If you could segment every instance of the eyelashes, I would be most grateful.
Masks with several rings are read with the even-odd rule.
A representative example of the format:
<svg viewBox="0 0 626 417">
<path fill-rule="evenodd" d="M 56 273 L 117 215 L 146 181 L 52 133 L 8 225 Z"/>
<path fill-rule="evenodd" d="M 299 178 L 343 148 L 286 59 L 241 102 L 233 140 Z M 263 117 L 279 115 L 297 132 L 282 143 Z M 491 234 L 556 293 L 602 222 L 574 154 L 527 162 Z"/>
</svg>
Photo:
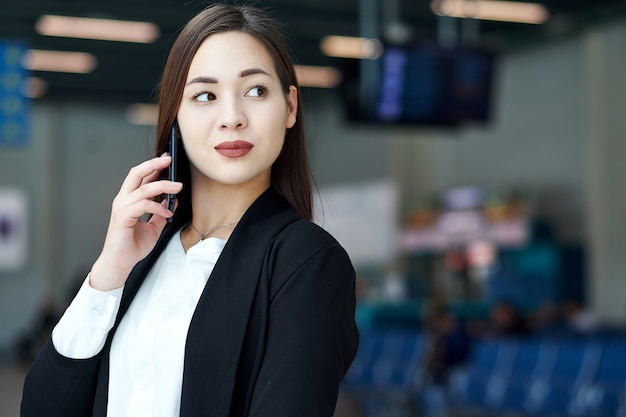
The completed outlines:
<svg viewBox="0 0 626 417">
<path fill-rule="evenodd" d="M 263 85 L 254 85 L 248 89 L 244 95 L 246 97 L 261 98 L 267 96 L 269 91 L 267 87 Z M 216 94 L 215 94 L 210 91 L 202 91 L 193 95 L 192 98 L 194 101 L 203 102 L 208 102 L 216 100 L 217 98 Z"/>
<path fill-rule="evenodd" d="M 192 96 L 194 101 L 203 102 L 208 102 L 214 100 L 215 100 L 215 96 L 213 93 L 207 92 L 202 92 L 195 94 Z"/>
<path fill-rule="evenodd" d="M 247 94 L 246 95 L 246 96 L 259 97 L 263 97 L 267 95 L 268 91 L 268 90 L 265 86 L 261 85 L 256 85 L 249 89 Z M 250 95 L 251 91 L 252 93 L 253 91 L 257 91 L 258 92 L 254 95 Z"/>
</svg>

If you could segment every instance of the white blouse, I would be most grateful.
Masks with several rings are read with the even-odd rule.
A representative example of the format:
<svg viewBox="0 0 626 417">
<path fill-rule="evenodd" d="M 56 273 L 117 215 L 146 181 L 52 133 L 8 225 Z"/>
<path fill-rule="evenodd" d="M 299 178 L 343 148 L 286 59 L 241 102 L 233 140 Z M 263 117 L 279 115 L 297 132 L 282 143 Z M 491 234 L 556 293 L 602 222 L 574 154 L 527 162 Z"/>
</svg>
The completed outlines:
<svg viewBox="0 0 626 417">
<path fill-rule="evenodd" d="M 192 316 L 202 292 L 226 241 L 216 238 L 208 238 L 193 246 L 185 254 L 179 231 L 171 240 L 145 279 L 118 328 L 112 342 L 110 357 L 108 416 L 157 417 L 174 417 L 179 415 L 186 336 Z M 90 287 L 87 279 L 53 331 L 52 338 L 55 347 L 59 353 L 67 357 L 77 359 L 93 357 L 103 348 L 108 331 L 113 327 L 123 289 L 101 292 Z"/>
</svg>

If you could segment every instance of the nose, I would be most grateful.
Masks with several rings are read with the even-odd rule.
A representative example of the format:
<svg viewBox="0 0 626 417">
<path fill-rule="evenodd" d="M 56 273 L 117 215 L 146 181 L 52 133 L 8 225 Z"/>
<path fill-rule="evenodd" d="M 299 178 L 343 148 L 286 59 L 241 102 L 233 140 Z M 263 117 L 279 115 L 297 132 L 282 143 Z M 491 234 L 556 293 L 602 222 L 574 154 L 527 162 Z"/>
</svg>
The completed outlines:
<svg viewBox="0 0 626 417">
<path fill-rule="evenodd" d="M 247 126 L 247 119 L 243 105 L 238 98 L 226 98 L 222 100 L 221 106 L 220 125 L 220 129 L 240 129 Z"/>
</svg>

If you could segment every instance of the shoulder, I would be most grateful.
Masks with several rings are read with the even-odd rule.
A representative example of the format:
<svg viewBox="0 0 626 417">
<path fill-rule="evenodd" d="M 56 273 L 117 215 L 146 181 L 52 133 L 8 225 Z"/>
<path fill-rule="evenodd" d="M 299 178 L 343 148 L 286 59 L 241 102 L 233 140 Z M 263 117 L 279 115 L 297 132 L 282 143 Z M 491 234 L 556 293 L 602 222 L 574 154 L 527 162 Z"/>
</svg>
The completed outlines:
<svg viewBox="0 0 626 417">
<path fill-rule="evenodd" d="M 333 248 L 343 251 L 341 245 L 333 236 L 320 226 L 310 221 L 300 219 L 300 220 L 291 223 L 283 229 L 277 234 L 275 244 L 280 250 L 288 252 L 294 256 L 296 251 L 311 255 L 324 249 Z"/>
<path fill-rule="evenodd" d="M 264 245 L 271 252 L 290 253 L 291 255 L 313 253 L 323 248 L 331 246 L 341 248 L 337 240 L 321 227 L 313 222 L 299 217 L 290 205 L 274 191 L 270 189 L 258 198 L 245 215 L 240 223 L 240 227 L 236 228 L 231 239 L 239 236 L 239 232 L 247 232 L 249 237 L 254 236 L 254 245 Z"/>
<path fill-rule="evenodd" d="M 290 224 L 279 232 L 269 249 L 268 258 L 273 276 L 272 280 L 283 278 L 288 279 L 294 275 L 300 275 L 308 272 L 317 271 L 319 279 L 335 277 L 339 275 L 353 275 L 353 268 L 348 254 L 336 239 L 325 230 L 316 224 L 306 220 L 299 220 Z"/>
</svg>

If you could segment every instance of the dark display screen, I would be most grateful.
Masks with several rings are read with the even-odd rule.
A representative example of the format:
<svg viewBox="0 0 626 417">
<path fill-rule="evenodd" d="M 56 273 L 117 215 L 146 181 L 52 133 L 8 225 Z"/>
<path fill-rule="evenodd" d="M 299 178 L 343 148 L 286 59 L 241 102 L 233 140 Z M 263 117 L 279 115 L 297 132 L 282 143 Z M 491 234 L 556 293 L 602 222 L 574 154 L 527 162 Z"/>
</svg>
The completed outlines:
<svg viewBox="0 0 626 417">
<path fill-rule="evenodd" d="M 435 125 L 456 125 L 468 122 L 488 122 L 490 118 L 493 69 L 493 55 L 478 51 L 458 49 L 448 49 L 437 46 L 402 47 L 394 46 L 386 46 L 381 57 L 375 61 L 354 63 L 351 67 L 346 67 L 345 88 L 349 119 L 356 121 L 386 123 L 401 123 Z M 369 65 L 365 72 L 363 65 Z"/>
</svg>

